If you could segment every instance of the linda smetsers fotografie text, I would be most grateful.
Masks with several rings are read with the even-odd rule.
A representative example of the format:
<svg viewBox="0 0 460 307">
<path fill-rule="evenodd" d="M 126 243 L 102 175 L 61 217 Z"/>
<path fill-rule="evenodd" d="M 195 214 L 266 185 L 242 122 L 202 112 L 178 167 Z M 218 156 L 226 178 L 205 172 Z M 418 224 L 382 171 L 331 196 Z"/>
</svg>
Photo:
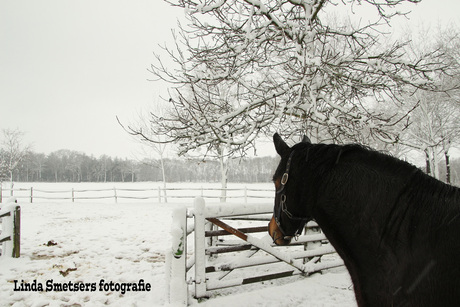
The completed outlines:
<svg viewBox="0 0 460 307">
<path fill-rule="evenodd" d="M 34 292 L 53 292 L 51 291 L 60 292 L 94 292 L 98 291 L 111 292 L 121 292 L 121 294 L 132 291 L 132 292 L 151 291 L 151 284 L 145 282 L 142 278 L 137 282 L 128 283 L 122 282 L 123 283 L 108 281 L 102 279 L 98 282 L 75 282 L 71 281 L 65 282 L 54 282 L 52 278 L 43 283 L 36 280 L 29 282 L 14 280 L 14 287 L 13 291 Z"/>
</svg>

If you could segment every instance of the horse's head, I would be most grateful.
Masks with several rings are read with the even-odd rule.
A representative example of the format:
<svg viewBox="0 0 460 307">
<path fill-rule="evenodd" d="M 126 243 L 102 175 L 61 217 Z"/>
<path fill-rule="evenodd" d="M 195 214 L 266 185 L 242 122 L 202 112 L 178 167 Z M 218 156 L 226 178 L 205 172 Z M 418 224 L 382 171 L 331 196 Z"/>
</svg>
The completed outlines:
<svg viewBox="0 0 460 307">
<path fill-rule="evenodd" d="M 290 243 L 291 239 L 301 233 L 306 222 L 310 219 L 307 213 L 307 209 L 302 205 L 305 198 L 304 194 L 308 192 L 302 190 L 304 177 L 301 172 L 299 155 L 302 151 L 306 151 L 311 144 L 310 140 L 306 136 L 302 142 L 290 148 L 277 133 L 273 137 L 276 150 L 281 157 L 281 160 L 273 177 L 276 189 L 274 210 L 274 214 L 269 224 L 269 233 L 276 245 L 286 245 Z"/>
</svg>

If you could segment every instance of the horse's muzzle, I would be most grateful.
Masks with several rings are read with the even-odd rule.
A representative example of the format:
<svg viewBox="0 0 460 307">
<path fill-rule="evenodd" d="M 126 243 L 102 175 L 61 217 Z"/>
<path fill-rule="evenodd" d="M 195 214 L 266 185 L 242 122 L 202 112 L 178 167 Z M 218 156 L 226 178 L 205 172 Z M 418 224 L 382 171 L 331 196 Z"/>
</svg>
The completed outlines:
<svg viewBox="0 0 460 307">
<path fill-rule="evenodd" d="M 269 235 L 272 237 L 273 241 L 276 245 L 282 246 L 287 245 L 291 242 L 292 237 L 285 237 L 279 228 L 275 220 L 274 216 L 273 216 L 269 223 L 268 228 Z"/>
</svg>

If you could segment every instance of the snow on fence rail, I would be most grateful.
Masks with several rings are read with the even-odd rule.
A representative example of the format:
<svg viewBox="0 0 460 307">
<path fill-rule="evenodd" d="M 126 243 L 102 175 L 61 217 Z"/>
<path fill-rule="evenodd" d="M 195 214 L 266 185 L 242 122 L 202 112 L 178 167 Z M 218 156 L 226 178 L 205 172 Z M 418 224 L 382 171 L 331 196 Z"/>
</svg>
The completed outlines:
<svg viewBox="0 0 460 307">
<path fill-rule="evenodd" d="M 189 289 L 194 298 L 204 298 L 212 295 L 210 291 L 301 274 L 306 275 L 326 269 L 342 266 L 343 262 L 321 232 L 316 224 L 310 222 L 305 229 L 305 233 L 287 247 L 279 247 L 273 244 L 267 232 L 267 223 L 272 215 L 273 204 L 236 204 L 206 205 L 203 198 L 195 198 L 194 208 L 180 208 L 174 211 L 171 233 L 172 237 L 172 250 L 167 255 L 167 281 L 168 285 L 167 298 L 171 304 L 188 304 Z M 217 224 L 222 230 L 215 229 Z M 249 226 L 243 228 L 239 226 Z M 224 239 L 229 237 L 233 239 Z"/>
<path fill-rule="evenodd" d="M 10 198 L 7 202 L 0 207 L 0 218 L 1 224 L 0 241 L 1 245 L 0 254 L 3 257 L 11 257 L 18 258 L 20 255 L 20 223 L 21 211 L 14 198 Z"/>
<path fill-rule="evenodd" d="M 207 199 L 220 199 L 221 203 L 229 199 L 240 199 L 247 203 L 249 199 L 267 199 L 272 198 L 271 194 L 266 193 L 274 191 L 271 189 L 245 188 L 229 188 L 225 189 L 219 188 L 208 188 L 204 187 L 196 188 L 191 187 L 185 188 L 164 188 L 160 187 L 147 189 L 121 188 L 83 189 L 53 190 L 48 190 L 33 188 L 16 188 L 12 189 L 4 188 L 0 186 L 0 204 L 5 196 L 14 196 L 19 199 L 23 199 L 32 203 L 37 200 L 68 200 L 74 202 L 80 200 L 89 200 L 112 199 L 116 202 L 120 199 L 145 200 L 151 199 L 160 202 L 166 202 L 170 199 L 192 199 L 198 196 Z M 225 196 L 222 195 L 222 191 L 225 191 Z"/>
</svg>

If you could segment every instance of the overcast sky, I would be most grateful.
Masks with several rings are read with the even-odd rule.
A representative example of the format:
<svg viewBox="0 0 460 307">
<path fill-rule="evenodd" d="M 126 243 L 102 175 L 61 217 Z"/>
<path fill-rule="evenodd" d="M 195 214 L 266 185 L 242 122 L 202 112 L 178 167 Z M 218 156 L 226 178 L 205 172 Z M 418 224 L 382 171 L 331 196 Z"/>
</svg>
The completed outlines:
<svg viewBox="0 0 460 307">
<path fill-rule="evenodd" d="M 183 15 L 180 9 L 170 7 L 161 0 L 26 0 L 0 0 L 0 129 L 19 129 L 25 132 L 25 142 L 30 143 L 35 152 L 49 153 L 61 149 L 70 149 L 97 156 L 104 155 L 133 158 L 138 151 L 138 144 L 117 124 L 116 115 L 126 121 L 134 121 L 141 110 L 146 110 L 156 102 L 160 93 L 166 93 L 163 85 L 148 80 L 152 76 L 147 70 L 154 61 L 153 51 L 158 49 L 158 45 L 170 39 L 170 28 L 175 27 L 177 17 Z M 410 22 L 414 24 L 455 22 L 459 25 L 460 0 L 423 0 L 421 4 L 413 6 Z"/>
</svg>

